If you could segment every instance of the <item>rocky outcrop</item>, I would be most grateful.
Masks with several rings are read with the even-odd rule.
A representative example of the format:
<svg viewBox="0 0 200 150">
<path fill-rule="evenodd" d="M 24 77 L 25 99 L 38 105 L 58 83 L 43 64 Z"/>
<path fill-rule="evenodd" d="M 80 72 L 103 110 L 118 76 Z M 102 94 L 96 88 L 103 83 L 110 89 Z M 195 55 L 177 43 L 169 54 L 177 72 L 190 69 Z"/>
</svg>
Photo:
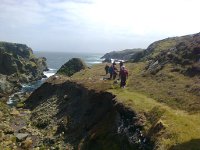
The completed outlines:
<svg viewBox="0 0 200 150">
<path fill-rule="evenodd" d="M 20 83 L 25 83 L 34 81 L 40 79 L 44 76 L 43 71 L 47 70 L 48 68 L 47 69 L 46 59 L 44 58 L 36 58 L 33 53 L 32 49 L 23 44 L 12 43 L 4 42 L 0 42 L 0 80 L 1 84 L 0 91 L 2 93 L 12 93 L 14 89 L 20 85 Z"/>
<path fill-rule="evenodd" d="M 137 49 L 128 49 L 120 51 L 113 51 L 109 53 L 107 53 L 103 56 L 100 58 L 104 59 L 103 58 L 106 60 L 114 59 L 121 60 L 129 60 L 137 53 L 141 51 L 143 51 L 143 49 L 139 49 L 139 48 Z"/>
<path fill-rule="evenodd" d="M 67 76 L 71 76 L 75 73 L 81 70 L 86 68 L 87 67 L 85 63 L 79 58 L 73 58 L 71 59 L 63 65 L 61 67 L 57 72 L 57 74 L 62 74 Z"/>
<path fill-rule="evenodd" d="M 9 93 L 13 93 L 11 92 L 16 91 L 20 89 L 21 87 L 20 83 L 16 80 L 15 79 L 13 80 L 12 81 L 11 76 L 8 76 L 0 74 L 0 93 L 4 95 L 4 94 Z"/>
<path fill-rule="evenodd" d="M 172 65 L 172 70 L 170 71 L 177 71 L 189 76 L 191 76 L 200 75 L 200 33 L 196 34 L 178 37 L 169 38 L 152 43 L 140 56 L 139 60 L 144 60 L 148 61 L 148 64 L 146 68 L 147 71 L 153 74 L 155 74 L 164 67 L 168 64 L 168 65 Z"/>
</svg>

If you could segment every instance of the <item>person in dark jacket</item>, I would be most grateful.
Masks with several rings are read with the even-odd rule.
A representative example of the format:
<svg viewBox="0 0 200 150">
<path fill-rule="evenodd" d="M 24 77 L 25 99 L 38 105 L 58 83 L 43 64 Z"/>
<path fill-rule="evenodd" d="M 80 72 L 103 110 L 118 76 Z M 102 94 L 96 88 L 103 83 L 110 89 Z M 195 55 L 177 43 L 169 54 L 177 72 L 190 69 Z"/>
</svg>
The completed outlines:
<svg viewBox="0 0 200 150">
<path fill-rule="evenodd" d="M 109 73 L 109 65 L 107 63 L 105 67 L 106 75 Z"/>
<path fill-rule="evenodd" d="M 126 80 L 128 79 L 128 72 L 125 68 L 125 66 L 122 66 L 120 70 L 120 71 L 119 75 L 121 80 L 120 85 L 121 88 L 125 88 L 126 84 Z"/>
<path fill-rule="evenodd" d="M 117 64 L 113 65 L 113 79 L 115 80 L 118 73 L 117 74 L 118 70 L 116 66 L 116 65 Z"/>
<path fill-rule="evenodd" d="M 123 66 L 123 62 L 121 60 L 119 64 L 120 66 L 120 71 L 122 66 Z"/>
<path fill-rule="evenodd" d="M 110 75 L 110 78 L 109 79 L 111 80 L 113 76 L 113 65 L 111 65 L 108 70 Z"/>
</svg>

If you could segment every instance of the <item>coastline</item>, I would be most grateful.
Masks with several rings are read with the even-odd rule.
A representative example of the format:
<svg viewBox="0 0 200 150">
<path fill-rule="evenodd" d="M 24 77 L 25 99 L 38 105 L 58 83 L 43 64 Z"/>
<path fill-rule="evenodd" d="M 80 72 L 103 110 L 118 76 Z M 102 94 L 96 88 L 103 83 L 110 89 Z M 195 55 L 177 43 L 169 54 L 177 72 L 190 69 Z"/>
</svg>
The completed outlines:
<svg viewBox="0 0 200 150">
<path fill-rule="evenodd" d="M 19 98 L 17 97 L 22 97 L 26 94 L 29 93 L 29 95 L 35 90 L 43 84 L 49 77 L 53 76 L 57 72 L 59 65 L 56 66 L 51 64 L 57 61 L 57 59 L 56 57 L 54 61 L 52 58 L 54 58 L 52 55 L 51 57 L 51 61 L 48 61 L 48 57 L 47 60 L 48 71 L 44 71 L 43 73 L 46 77 L 39 80 L 35 81 L 31 83 L 23 84 L 21 86 L 22 88 L 18 91 L 10 95 L 9 95 L 8 99 L 6 103 L 10 106 L 12 107 L 17 105 Z M 84 60 L 87 60 L 86 64 L 90 67 L 93 65 L 102 63 L 102 59 L 100 59 L 100 55 L 92 54 L 91 55 L 91 59 L 88 54 L 87 57 L 88 58 Z M 51 55 L 52 53 L 48 51 L 46 55 L 50 53 Z M 60 54 L 69 54 L 63 52 Z M 37 56 L 40 56 L 37 51 Z M 45 52 L 42 52 L 42 54 L 45 54 Z M 72 58 L 73 56 L 69 57 Z M 72 54 L 74 53 L 69 53 Z M 54 67 L 56 68 L 53 68 Z"/>
</svg>

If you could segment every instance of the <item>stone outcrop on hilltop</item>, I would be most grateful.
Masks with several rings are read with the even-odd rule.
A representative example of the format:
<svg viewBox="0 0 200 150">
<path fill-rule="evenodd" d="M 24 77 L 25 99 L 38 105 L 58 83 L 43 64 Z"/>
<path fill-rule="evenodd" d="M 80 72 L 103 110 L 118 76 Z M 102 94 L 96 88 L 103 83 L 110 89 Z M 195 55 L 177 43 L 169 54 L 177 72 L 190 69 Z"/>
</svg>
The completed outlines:
<svg viewBox="0 0 200 150">
<path fill-rule="evenodd" d="M 107 63 L 110 59 L 125 60 L 129 60 L 131 58 L 137 53 L 141 51 L 142 51 L 144 50 L 139 48 L 137 49 L 128 49 L 120 51 L 114 51 L 107 53 L 103 56 L 101 58 L 106 60 Z"/>
<path fill-rule="evenodd" d="M 177 71 L 189 76 L 200 75 L 200 33 L 196 33 L 198 34 L 189 35 L 178 37 L 169 38 L 158 41 L 155 42 L 150 45 L 145 51 L 137 53 L 132 59 L 135 61 L 139 61 L 146 60 L 149 62 L 146 68 L 147 71 L 154 74 L 161 70 L 165 65 L 169 64 L 173 66 L 172 71 Z"/>
<path fill-rule="evenodd" d="M 71 76 L 75 73 L 83 69 L 86 69 L 87 67 L 85 63 L 79 58 L 73 58 L 71 59 L 63 65 L 61 67 L 57 72 L 57 74 L 61 74 L 69 76 Z"/>
<path fill-rule="evenodd" d="M 26 83 L 34 81 L 40 79 L 44 76 L 43 71 L 47 70 L 48 68 L 47 69 L 46 59 L 44 58 L 36 58 L 33 53 L 32 49 L 23 44 L 12 43 L 4 42 L 0 42 L 0 89 L 0 93 L 4 93 L 4 94 L 13 92 L 20 88 L 20 84 L 22 83 Z"/>
</svg>

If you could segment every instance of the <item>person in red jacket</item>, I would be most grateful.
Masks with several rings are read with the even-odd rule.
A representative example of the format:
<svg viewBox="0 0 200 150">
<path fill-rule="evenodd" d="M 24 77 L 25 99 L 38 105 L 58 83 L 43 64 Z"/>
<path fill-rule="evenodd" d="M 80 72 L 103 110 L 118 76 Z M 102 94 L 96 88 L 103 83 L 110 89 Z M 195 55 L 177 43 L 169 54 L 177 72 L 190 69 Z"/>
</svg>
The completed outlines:
<svg viewBox="0 0 200 150">
<path fill-rule="evenodd" d="M 119 75 L 121 80 L 120 85 L 121 88 L 125 88 L 126 84 L 126 80 L 128 79 L 128 72 L 125 68 L 125 66 L 122 66 L 120 70 L 120 74 Z"/>
</svg>

